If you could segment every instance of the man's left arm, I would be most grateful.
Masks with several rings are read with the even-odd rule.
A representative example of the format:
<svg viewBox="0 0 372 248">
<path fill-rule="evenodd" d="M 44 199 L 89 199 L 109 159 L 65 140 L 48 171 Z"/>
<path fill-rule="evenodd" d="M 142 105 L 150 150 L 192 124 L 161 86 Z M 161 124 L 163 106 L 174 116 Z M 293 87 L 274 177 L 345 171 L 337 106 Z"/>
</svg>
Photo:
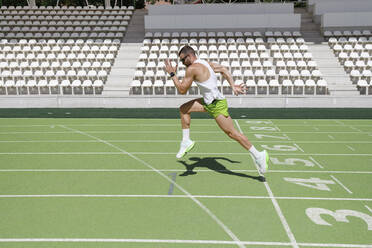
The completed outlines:
<svg viewBox="0 0 372 248">
<path fill-rule="evenodd" d="M 177 68 L 177 66 L 173 67 L 170 62 L 169 60 L 165 60 L 165 69 L 167 73 L 171 75 L 171 79 L 172 79 L 176 87 L 180 94 L 186 94 L 188 89 L 191 87 L 194 77 L 192 70 L 189 66 L 186 71 L 185 76 L 182 80 L 182 82 L 180 82 L 176 74 Z"/>
</svg>

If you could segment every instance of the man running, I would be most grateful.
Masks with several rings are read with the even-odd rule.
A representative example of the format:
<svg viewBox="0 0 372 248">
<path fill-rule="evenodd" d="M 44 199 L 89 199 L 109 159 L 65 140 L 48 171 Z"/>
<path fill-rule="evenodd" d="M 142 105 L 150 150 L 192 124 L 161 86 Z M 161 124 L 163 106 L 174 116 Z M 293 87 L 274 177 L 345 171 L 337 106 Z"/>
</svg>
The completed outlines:
<svg viewBox="0 0 372 248">
<path fill-rule="evenodd" d="M 228 81 L 235 95 L 237 95 L 244 92 L 244 85 L 235 85 L 231 74 L 226 67 L 220 65 L 215 63 L 211 63 L 197 58 L 194 49 L 186 44 L 179 52 L 179 59 L 186 67 L 186 73 L 181 83 L 176 75 L 178 65 L 173 67 L 168 59 L 165 62 L 165 69 L 172 79 L 180 94 L 185 94 L 192 84 L 192 81 L 196 83 L 203 97 L 187 102 L 180 107 L 180 113 L 183 136 L 179 151 L 175 157 L 181 158 L 194 147 L 195 142 L 190 139 L 190 122 L 191 120 L 190 113 L 195 112 L 208 112 L 215 120 L 220 128 L 231 138 L 238 142 L 253 155 L 261 173 L 265 173 L 268 169 L 268 164 L 269 156 L 266 150 L 259 152 L 250 142 L 245 135 L 237 131 L 234 127 L 233 121 L 228 112 L 228 108 L 226 99 L 217 88 L 217 78 L 216 73 L 221 73 L 224 78 Z"/>
</svg>

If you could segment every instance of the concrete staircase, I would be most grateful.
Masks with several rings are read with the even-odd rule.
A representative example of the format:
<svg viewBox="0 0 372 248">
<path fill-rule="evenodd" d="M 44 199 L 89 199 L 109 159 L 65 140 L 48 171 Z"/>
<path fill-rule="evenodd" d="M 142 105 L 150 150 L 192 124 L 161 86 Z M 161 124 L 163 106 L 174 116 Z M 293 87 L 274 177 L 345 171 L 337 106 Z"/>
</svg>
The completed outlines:
<svg viewBox="0 0 372 248">
<path fill-rule="evenodd" d="M 355 85 L 353 85 L 351 81 L 349 76 L 348 76 L 330 48 L 325 42 L 324 44 L 309 44 L 309 52 L 311 52 L 313 56 L 314 61 L 318 64 L 318 68 L 323 75 L 323 79 L 327 81 L 330 95 L 335 96 L 358 96 L 359 94 Z"/>
<path fill-rule="evenodd" d="M 145 34 L 144 16 L 147 15 L 147 10 L 143 9 L 136 9 L 133 15 L 130 23 L 128 26 L 126 34 L 123 41 L 125 43 L 142 43 L 144 38 Z"/>
<path fill-rule="evenodd" d="M 141 48 L 145 33 L 144 24 L 144 17 L 147 13 L 147 10 L 136 10 L 133 15 L 125 36 L 118 52 L 118 55 L 113 66 L 110 74 L 106 83 L 102 94 L 108 96 L 129 96 L 130 84 L 133 79 L 135 68 L 139 58 Z"/>
<path fill-rule="evenodd" d="M 118 55 L 112 68 L 111 72 L 105 85 L 102 94 L 112 96 L 118 96 L 129 95 L 130 84 L 133 78 L 135 70 L 136 65 L 138 61 L 140 53 L 140 49 L 143 43 L 122 43 L 118 53 Z"/>
<path fill-rule="evenodd" d="M 301 14 L 301 27 L 300 31 L 302 35 L 302 36 L 306 42 L 318 43 L 318 44 L 324 41 L 324 39 L 320 32 L 320 25 L 317 24 L 313 22 L 312 16 L 311 14 L 307 12 L 306 8 L 295 8 L 294 11 L 297 14 Z"/>
</svg>

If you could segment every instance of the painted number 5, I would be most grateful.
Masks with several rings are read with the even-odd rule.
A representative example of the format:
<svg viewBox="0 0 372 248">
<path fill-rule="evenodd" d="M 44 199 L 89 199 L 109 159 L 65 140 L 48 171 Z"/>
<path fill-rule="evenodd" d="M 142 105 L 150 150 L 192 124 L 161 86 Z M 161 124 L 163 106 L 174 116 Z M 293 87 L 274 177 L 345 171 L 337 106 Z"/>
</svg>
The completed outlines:
<svg viewBox="0 0 372 248">
<path fill-rule="evenodd" d="M 331 226 L 333 225 L 329 223 L 323 219 L 322 219 L 321 215 L 323 214 L 332 216 L 337 222 L 344 222 L 349 223 L 349 220 L 345 217 L 350 216 L 357 217 L 361 219 L 367 223 L 368 230 L 372 230 L 372 216 L 368 215 L 364 213 L 352 210 L 337 210 L 334 212 L 330 210 L 322 208 L 307 208 L 306 211 L 307 216 L 315 223 L 319 225 L 326 225 Z"/>
</svg>

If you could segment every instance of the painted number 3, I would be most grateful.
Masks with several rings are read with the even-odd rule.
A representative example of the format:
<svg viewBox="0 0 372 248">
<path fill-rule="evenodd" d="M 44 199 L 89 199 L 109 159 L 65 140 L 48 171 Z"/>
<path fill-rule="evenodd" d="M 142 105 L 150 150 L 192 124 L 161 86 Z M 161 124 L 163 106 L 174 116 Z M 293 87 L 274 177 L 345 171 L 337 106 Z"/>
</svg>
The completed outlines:
<svg viewBox="0 0 372 248">
<path fill-rule="evenodd" d="M 344 222 L 349 223 L 349 221 L 346 217 L 351 216 L 356 217 L 361 219 L 367 223 L 368 230 L 372 230 L 372 216 L 368 215 L 364 213 L 352 210 L 340 210 L 332 211 L 327 209 L 321 208 L 307 208 L 306 211 L 307 216 L 315 223 L 319 225 L 326 225 L 331 226 L 333 225 L 324 220 L 321 216 L 322 214 L 331 216 L 338 222 Z"/>
</svg>

